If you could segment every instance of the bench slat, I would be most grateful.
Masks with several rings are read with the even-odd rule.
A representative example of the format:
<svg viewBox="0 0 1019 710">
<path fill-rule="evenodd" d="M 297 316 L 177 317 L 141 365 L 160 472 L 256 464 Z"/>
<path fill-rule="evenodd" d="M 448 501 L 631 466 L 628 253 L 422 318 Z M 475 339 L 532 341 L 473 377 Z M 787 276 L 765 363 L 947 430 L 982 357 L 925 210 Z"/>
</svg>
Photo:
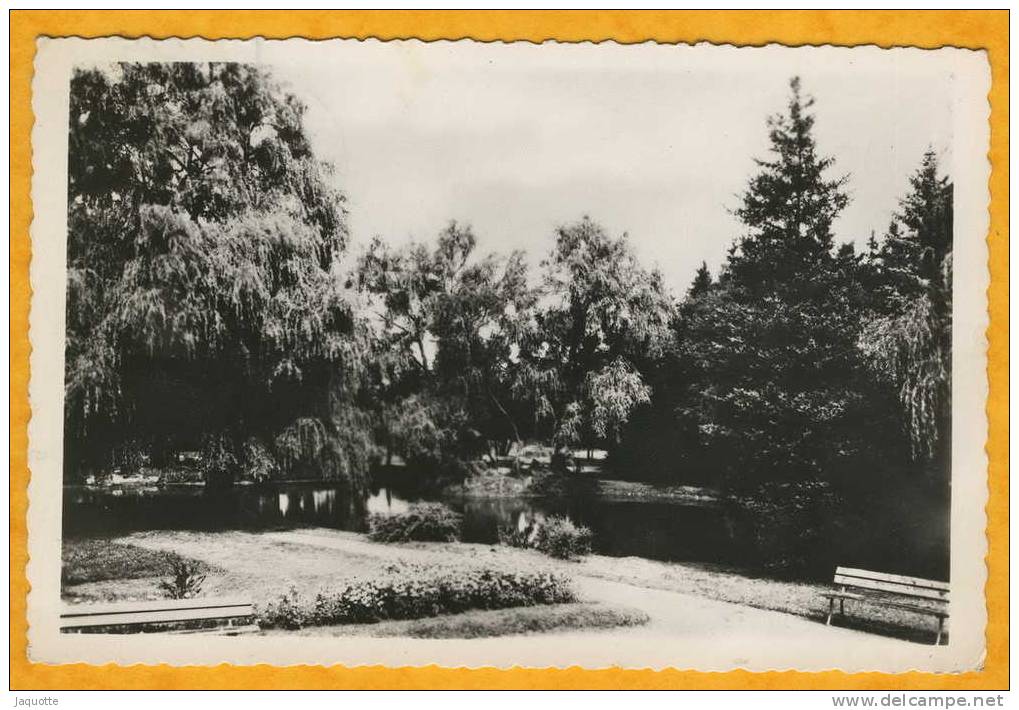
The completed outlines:
<svg viewBox="0 0 1019 710">
<path fill-rule="evenodd" d="M 898 594 L 905 596 L 921 598 L 939 601 L 948 601 L 948 591 L 917 587 L 904 584 L 836 574 L 834 584 Z"/>
<path fill-rule="evenodd" d="M 844 601 L 849 600 L 897 608 L 920 614 L 936 617 L 938 626 L 935 644 L 940 644 L 944 634 L 945 623 L 949 616 L 949 583 L 864 570 L 854 568 L 836 567 L 833 583 L 841 587 L 839 591 L 830 591 L 822 595 L 829 600 L 826 625 L 830 625 L 836 610 L 835 601 L 839 599 L 838 614 L 845 615 Z M 849 591 L 847 588 L 864 592 Z"/>
<path fill-rule="evenodd" d="M 824 598 L 866 602 L 908 610 L 927 615 L 949 617 L 948 606 L 943 603 L 935 603 L 930 606 L 918 604 L 912 604 L 906 601 L 897 601 L 891 598 L 875 595 L 835 591 L 822 593 Z"/>
<path fill-rule="evenodd" d="M 73 604 L 65 605 L 60 618 L 68 618 L 98 614 L 125 613 L 193 609 L 211 609 L 253 605 L 249 599 L 228 597 L 220 598 L 198 598 L 178 600 L 166 599 L 95 604 Z"/>
<path fill-rule="evenodd" d="M 136 611 L 125 613 L 88 614 L 70 617 L 61 616 L 60 628 L 75 628 L 99 626 L 139 625 L 157 623 L 168 623 L 200 620 L 229 619 L 249 617 L 255 615 L 251 603 L 247 605 L 215 608 L 160 610 L 156 611 Z"/>
<path fill-rule="evenodd" d="M 903 584 L 924 588 L 946 591 L 950 590 L 950 584 L 946 582 L 906 576 L 845 567 L 837 567 L 835 574 Z"/>
<path fill-rule="evenodd" d="M 167 609 L 133 610 L 125 612 L 86 612 L 74 614 L 60 614 L 60 629 L 81 629 L 86 626 L 109 626 L 138 625 L 150 623 L 171 623 L 177 621 L 194 621 L 201 620 L 245 618 L 256 615 L 254 607 L 250 604 L 233 604 L 229 606 L 205 607 L 186 609 Z"/>
<path fill-rule="evenodd" d="M 261 629 L 256 623 L 242 626 L 228 626 L 194 629 L 183 629 L 170 631 L 169 633 L 175 635 L 225 635 L 230 636 L 259 633 Z"/>
</svg>

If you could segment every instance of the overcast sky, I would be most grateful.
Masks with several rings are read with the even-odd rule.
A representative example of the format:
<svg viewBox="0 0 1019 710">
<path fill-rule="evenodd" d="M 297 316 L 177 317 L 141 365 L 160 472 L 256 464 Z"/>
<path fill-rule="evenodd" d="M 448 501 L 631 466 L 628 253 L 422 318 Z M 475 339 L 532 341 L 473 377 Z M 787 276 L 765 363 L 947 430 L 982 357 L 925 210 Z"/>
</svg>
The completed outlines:
<svg viewBox="0 0 1019 710">
<path fill-rule="evenodd" d="M 318 155 L 336 164 L 338 183 L 349 198 L 350 226 L 358 244 L 377 234 L 391 240 L 430 239 L 451 219 L 472 224 L 483 250 L 526 249 L 535 262 L 550 250 L 556 226 L 588 214 L 614 234 L 628 232 L 643 261 L 659 266 L 671 287 L 681 294 L 702 259 L 715 271 L 740 227 L 728 213 L 755 167 L 752 158 L 767 156 L 766 116 L 785 109 L 790 76 L 800 74 L 805 90 L 816 98 L 816 136 L 822 153 L 835 156 L 837 173 L 849 173 L 852 201 L 835 227 L 838 238 L 864 243 L 872 230 L 882 233 L 927 145 L 935 147 L 951 167 L 953 77 L 936 53 L 911 50 L 812 48 L 739 49 L 711 47 L 499 44 L 348 41 L 298 46 L 266 43 L 258 49 L 259 60 L 271 64 L 280 80 L 308 103 L 307 123 Z"/>
</svg>

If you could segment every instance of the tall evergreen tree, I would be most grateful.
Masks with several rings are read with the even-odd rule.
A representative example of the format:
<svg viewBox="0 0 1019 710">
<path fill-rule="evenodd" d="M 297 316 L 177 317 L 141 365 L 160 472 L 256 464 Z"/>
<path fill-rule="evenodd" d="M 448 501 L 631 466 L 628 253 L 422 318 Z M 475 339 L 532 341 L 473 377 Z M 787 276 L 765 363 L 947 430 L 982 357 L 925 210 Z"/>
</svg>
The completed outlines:
<svg viewBox="0 0 1019 710">
<path fill-rule="evenodd" d="M 948 177 L 941 174 L 936 152 L 928 150 L 910 181 L 910 191 L 900 202 L 900 210 L 891 224 L 885 238 L 870 260 L 877 291 L 874 301 L 875 316 L 869 321 L 861 339 L 861 344 L 875 370 L 895 387 L 902 407 L 905 429 L 914 459 L 923 464 L 932 464 L 939 477 L 947 478 L 950 413 L 953 186 Z"/>
<path fill-rule="evenodd" d="M 747 229 L 745 236 L 737 242 L 725 266 L 723 277 L 751 298 L 762 297 L 780 291 L 788 293 L 805 287 L 810 292 L 809 283 L 819 266 L 829 267 L 833 256 L 832 224 L 850 200 L 844 189 L 848 176 L 829 177 L 828 173 L 835 163 L 832 157 L 819 155 L 813 135 L 814 117 L 810 112 L 814 99 L 802 95 L 799 77 L 790 81 L 791 94 L 787 112 L 769 117 L 770 158 L 754 160 L 760 171 L 750 180 L 735 214 Z"/>
<path fill-rule="evenodd" d="M 736 244 L 722 270 L 718 288 L 685 320 L 681 346 L 698 371 L 690 415 L 700 420 L 706 443 L 725 453 L 727 485 L 746 490 L 769 481 L 809 480 L 831 475 L 839 460 L 856 447 L 850 424 L 856 396 L 851 383 L 857 368 L 854 343 L 857 321 L 847 268 L 855 262 L 852 254 L 835 249 L 831 225 L 847 202 L 843 177 L 828 178 L 833 159 L 819 155 L 813 136 L 812 101 L 801 94 L 799 80 L 792 80 L 788 112 L 768 120 L 772 158 L 757 161 L 761 171 L 751 179 L 736 212 L 748 231 Z"/>
<path fill-rule="evenodd" d="M 947 176 L 941 176 L 936 152 L 928 150 L 924 155 L 920 166 L 910 178 L 910 192 L 899 202 L 899 209 L 871 260 L 872 264 L 878 275 L 879 297 L 883 300 L 876 305 L 884 313 L 900 310 L 903 303 L 939 287 L 944 280 L 943 269 L 952 247 L 953 187 Z"/>
<path fill-rule="evenodd" d="M 687 292 L 687 299 L 695 299 L 707 293 L 713 284 L 712 276 L 707 266 L 706 262 L 702 262 L 695 275 L 693 282 Z"/>
</svg>

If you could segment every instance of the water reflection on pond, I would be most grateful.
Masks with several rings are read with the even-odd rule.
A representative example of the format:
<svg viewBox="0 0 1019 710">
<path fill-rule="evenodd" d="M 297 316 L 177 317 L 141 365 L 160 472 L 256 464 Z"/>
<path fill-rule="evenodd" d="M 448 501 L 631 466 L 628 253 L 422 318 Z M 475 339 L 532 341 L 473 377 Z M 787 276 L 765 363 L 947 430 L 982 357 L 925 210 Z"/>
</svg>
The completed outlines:
<svg viewBox="0 0 1019 710">
<path fill-rule="evenodd" d="M 241 485 L 226 491 L 208 491 L 201 487 L 152 487 L 109 489 L 66 487 L 63 516 L 66 535 L 103 535 L 154 529 L 216 530 L 221 529 L 283 529 L 307 526 L 320 526 L 352 531 L 365 531 L 368 513 L 404 513 L 412 502 L 426 499 L 421 494 L 388 486 L 374 487 L 363 500 L 354 500 L 339 487 L 319 484 L 285 484 L 268 488 Z M 520 527 L 553 514 L 564 514 L 594 530 L 596 550 L 611 555 L 636 555 L 658 559 L 719 561 L 726 559 L 729 542 L 724 515 L 717 508 L 670 503 L 614 502 L 587 498 L 569 501 L 508 498 L 496 499 L 448 499 L 444 501 L 464 515 L 464 541 L 495 544 L 500 526 Z"/>
<path fill-rule="evenodd" d="M 413 502 L 435 498 L 399 481 L 373 487 L 365 497 L 352 497 L 339 486 L 326 484 L 281 484 L 270 487 L 241 486 L 219 491 L 187 486 L 112 488 L 67 487 L 64 491 L 63 519 L 65 536 L 105 536 L 144 530 L 283 530 L 313 525 L 363 533 L 370 513 L 404 513 Z M 612 556 L 635 556 L 660 560 L 746 565 L 753 562 L 753 535 L 730 512 L 719 506 L 663 502 L 606 500 L 587 496 L 565 500 L 508 498 L 492 499 L 447 498 L 444 502 L 464 515 L 463 541 L 495 544 L 500 526 L 520 527 L 553 514 L 564 515 L 593 529 L 595 551 Z M 940 526 L 924 518 L 894 519 L 895 526 L 880 522 L 889 516 L 878 515 L 852 538 L 860 541 L 852 557 L 847 549 L 838 553 L 840 564 L 943 579 L 947 574 L 947 524 Z"/>
</svg>

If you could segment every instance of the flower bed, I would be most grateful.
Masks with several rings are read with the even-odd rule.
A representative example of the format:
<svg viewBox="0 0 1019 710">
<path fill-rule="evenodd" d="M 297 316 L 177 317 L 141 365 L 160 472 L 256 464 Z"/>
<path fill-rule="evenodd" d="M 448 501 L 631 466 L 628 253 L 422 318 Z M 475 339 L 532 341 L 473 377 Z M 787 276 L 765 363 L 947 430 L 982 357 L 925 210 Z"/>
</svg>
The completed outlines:
<svg viewBox="0 0 1019 710">
<path fill-rule="evenodd" d="M 477 609 L 495 609 L 572 602 L 576 600 L 568 578 L 549 572 L 503 570 L 490 568 L 439 568 L 401 565 L 388 568 L 380 577 L 355 581 L 339 590 L 321 592 L 312 600 L 303 598 L 295 588 L 259 611 L 259 624 L 265 628 L 297 629 L 306 626 L 375 622 L 385 620 L 425 618 Z"/>
</svg>

